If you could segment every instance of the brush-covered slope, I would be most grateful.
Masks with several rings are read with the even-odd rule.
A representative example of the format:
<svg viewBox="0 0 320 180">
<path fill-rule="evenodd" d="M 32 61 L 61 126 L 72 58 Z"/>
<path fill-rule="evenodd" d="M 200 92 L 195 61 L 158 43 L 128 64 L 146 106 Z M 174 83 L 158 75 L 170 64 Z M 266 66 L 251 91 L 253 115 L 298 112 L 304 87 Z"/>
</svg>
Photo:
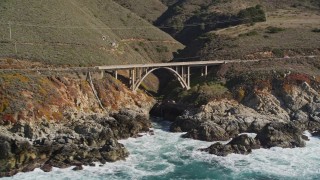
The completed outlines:
<svg viewBox="0 0 320 180">
<path fill-rule="evenodd" d="M 145 1 L 139 0 L 113 0 L 116 2 L 135 13 L 141 17 L 147 20 L 152 23 L 153 22 L 159 17 L 167 10 L 167 6 L 162 3 L 161 1 L 157 0 L 149 0 Z"/>
<path fill-rule="evenodd" d="M 140 17 L 111 0 L 93 0 L 89 1 L 83 0 L 57 0 L 53 1 L 49 0 L 4 0 L 0 2 L 0 56 L 5 57 L 16 57 L 19 59 L 28 59 L 38 61 L 49 64 L 79 66 L 134 63 L 155 62 L 170 60 L 173 52 L 182 47 L 181 44 Z M 11 40 L 10 37 L 10 26 L 11 28 Z"/>
<path fill-rule="evenodd" d="M 299 56 L 313 56 L 320 55 L 320 35 L 319 31 L 320 25 L 320 14 L 315 11 L 309 10 L 309 11 L 297 9 L 288 10 L 280 9 L 276 11 L 270 12 L 269 11 L 266 22 L 255 23 L 255 24 L 240 25 L 209 32 L 199 37 L 187 46 L 184 50 L 180 52 L 179 57 L 184 59 L 193 60 L 234 59 L 276 58 Z"/>
<path fill-rule="evenodd" d="M 288 9 L 292 8 L 305 9 L 315 9 L 319 10 L 319 1 L 313 0 L 300 1 L 296 0 L 282 0 L 278 1 L 256 0 L 251 1 L 241 0 L 180 0 L 178 1 L 165 1 L 164 3 L 171 4 L 166 12 L 156 21 L 156 25 L 161 26 L 168 26 L 172 28 L 163 29 L 184 44 L 188 44 L 199 35 L 214 30 L 249 22 L 257 22 L 264 21 L 264 11 L 273 11 L 279 9 Z M 254 9 L 253 8 L 257 6 L 258 4 L 260 8 Z"/>
</svg>

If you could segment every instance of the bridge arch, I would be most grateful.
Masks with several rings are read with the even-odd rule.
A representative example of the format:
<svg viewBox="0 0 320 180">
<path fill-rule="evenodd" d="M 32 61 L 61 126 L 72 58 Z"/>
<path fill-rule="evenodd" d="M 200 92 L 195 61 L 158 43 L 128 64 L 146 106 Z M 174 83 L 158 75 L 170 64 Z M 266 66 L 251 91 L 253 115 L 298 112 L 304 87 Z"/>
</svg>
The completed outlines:
<svg viewBox="0 0 320 180">
<path fill-rule="evenodd" d="M 177 78 L 180 83 L 182 87 L 188 90 L 190 89 L 190 87 L 186 81 L 177 71 L 172 68 L 168 67 L 160 67 L 158 68 L 153 68 L 147 71 L 139 81 L 137 81 L 137 82 L 134 86 L 133 91 L 137 91 L 139 87 L 147 76 L 154 71 L 160 69 L 164 69 L 168 70 L 173 73 L 173 75 Z"/>
</svg>

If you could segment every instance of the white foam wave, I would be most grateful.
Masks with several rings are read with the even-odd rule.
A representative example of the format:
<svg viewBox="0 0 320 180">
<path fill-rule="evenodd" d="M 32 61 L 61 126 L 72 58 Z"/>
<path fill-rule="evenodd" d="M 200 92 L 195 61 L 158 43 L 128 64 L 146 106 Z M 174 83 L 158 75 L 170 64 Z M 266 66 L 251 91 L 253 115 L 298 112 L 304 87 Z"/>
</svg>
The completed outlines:
<svg viewBox="0 0 320 180">
<path fill-rule="evenodd" d="M 309 132 L 307 134 L 311 140 L 307 142 L 307 146 L 304 148 L 296 148 L 292 149 L 288 148 L 277 148 L 253 150 L 252 154 L 246 155 L 232 154 L 225 157 L 219 157 L 214 155 L 210 155 L 204 152 L 194 151 L 192 157 L 212 164 L 217 162 L 227 168 L 232 170 L 234 177 L 239 177 L 239 175 L 246 173 L 246 174 L 253 173 L 269 175 L 273 177 L 294 178 L 300 179 L 302 178 L 309 179 L 320 178 L 320 158 L 319 154 L 320 146 L 320 138 L 310 137 Z"/>
</svg>

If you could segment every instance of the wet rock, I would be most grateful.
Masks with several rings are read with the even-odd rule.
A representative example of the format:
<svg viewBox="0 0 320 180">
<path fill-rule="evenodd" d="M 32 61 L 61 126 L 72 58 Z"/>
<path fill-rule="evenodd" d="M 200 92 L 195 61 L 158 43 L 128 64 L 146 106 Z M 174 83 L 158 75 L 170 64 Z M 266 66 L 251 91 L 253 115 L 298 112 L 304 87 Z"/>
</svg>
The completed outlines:
<svg viewBox="0 0 320 180">
<path fill-rule="evenodd" d="M 116 119 L 116 124 L 111 124 L 110 127 L 111 128 L 117 129 L 113 131 L 114 136 L 118 139 L 124 139 L 135 136 L 136 135 L 141 132 L 148 132 L 150 127 L 151 127 L 151 123 L 148 117 L 144 114 L 130 110 L 126 109 L 122 109 L 119 113 L 111 115 Z"/>
<path fill-rule="evenodd" d="M 302 135 L 301 138 L 306 141 L 310 141 L 309 137 L 305 135 Z"/>
<path fill-rule="evenodd" d="M 312 133 L 312 136 L 315 136 L 320 137 L 320 131 L 316 131 Z"/>
<path fill-rule="evenodd" d="M 213 101 L 195 110 L 190 110 L 188 114 L 184 114 L 178 118 L 170 127 L 170 131 L 175 132 L 188 132 L 187 137 L 204 140 L 216 139 L 209 136 L 211 136 L 207 129 L 211 126 L 202 124 L 212 122 L 216 124 L 215 127 L 221 127 L 217 131 L 218 134 L 213 134 L 213 136 L 219 137 L 218 140 L 224 140 L 230 137 L 234 137 L 241 133 L 246 132 L 253 132 L 257 133 L 267 124 L 271 122 L 277 121 L 282 122 L 290 122 L 288 114 L 285 114 L 283 109 L 278 109 L 279 112 L 284 113 L 280 116 L 277 114 L 273 114 L 269 112 L 260 113 L 250 108 L 244 106 L 233 100 L 225 100 Z M 219 135 L 223 130 L 226 132 L 225 135 Z M 265 103 L 270 109 L 272 105 Z M 280 107 L 278 100 L 276 103 Z M 279 119 L 279 117 L 283 117 L 283 119 Z"/>
<path fill-rule="evenodd" d="M 186 108 L 185 106 L 181 104 L 177 104 L 173 101 L 166 101 L 168 102 L 158 103 L 151 109 L 150 114 L 154 115 L 152 116 L 162 117 L 167 120 L 170 121 L 175 121 L 178 116 L 182 115 Z"/>
<path fill-rule="evenodd" d="M 91 162 L 90 161 L 89 166 L 93 167 L 97 166 L 93 163 Z"/>
<path fill-rule="evenodd" d="M 108 162 L 114 162 L 118 160 L 122 160 L 128 157 L 129 153 L 122 144 L 118 143 L 117 141 L 111 140 L 108 142 L 99 150 L 102 157 Z"/>
<path fill-rule="evenodd" d="M 209 141 L 224 141 L 230 139 L 229 135 L 226 132 L 226 131 L 217 124 L 213 122 L 209 121 L 210 122 L 205 122 L 200 125 L 197 129 L 194 129 L 190 131 L 182 137 L 189 138 L 191 138 L 200 140 Z"/>
<path fill-rule="evenodd" d="M 83 166 L 81 165 L 79 165 L 75 167 L 71 170 L 76 171 L 83 170 Z"/>
<path fill-rule="evenodd" d="M 202 121 L 197 119 L 184 119 L 184 117 L 180 117 L 175 121 L 174 121 L 170 127 L 170 131 L 173 132 L 187 132 L 197 128 L 200 125 Z"/>
<path fill-rule="evenodd" d="M 149 135 L 155 135 L 155 133 L 153 129 L 150 129 L 149 131 Z"/>
<path fill-rule="evenodd" d="M 42 165 L 40 169 L 44 171 L 45 172 L 51 172 L 53 168 L 50 164 L 44 164 L 43 167 Z"/>
<path fill-rule="evenodd" d="M 256 138 L 260 141 L 261 145 L 265 148 L 277 147 L 288 148 L 301 147 L 305 147 L 305 142 L 302 138 L 303 132 L 292 123 L 284 124 L 286 123 L 270 123 L 263 128 L 261 132 L 258 133 Z"/>
<path fill-rule="evenodd" d="M 251 153 L 253 149 L 259 149 L 260 147 L 260 143 L 254 139 L 245 134 L 236 137 L 230 142 L 228 144 L 224 145 L 223 144 L 219 142 L 214 144 L 207 148 L 203 149 L 201 149 L 201 151 L 205 151 L 211 153 L 209 154 L 214 154 L 218 156 L 226 156 L 232 153 L 241 154 L 247 154 Z"/>
</svg>

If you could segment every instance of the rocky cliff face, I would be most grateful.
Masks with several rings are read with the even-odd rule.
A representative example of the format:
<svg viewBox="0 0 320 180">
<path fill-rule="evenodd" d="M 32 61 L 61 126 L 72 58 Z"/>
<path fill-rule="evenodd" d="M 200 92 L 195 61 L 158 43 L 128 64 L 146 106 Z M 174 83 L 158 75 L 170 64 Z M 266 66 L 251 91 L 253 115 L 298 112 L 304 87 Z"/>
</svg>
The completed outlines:
<svg viewBox="0 0 320 180">
<path fill-rule="evenodd" d="M 171 127 L 171 131 L 176 132 L 187 132 L 183 137 L 209 141 L 224 141 L 233 138 L 237 139 L 241 138 L 244 140 L 232 140 L 228 145 L 216 144 L 204 150 L 211 153 L 224 156 L 230 153 L 239 153 L 246 154 L 259 147 L 268 148 L 277 146 L 286 148 L 301 147 L 305 146 L 303 131 L 308 130 L 312 132 L 319 131 L 320 127 L 319 114 L 320 106 L 318 84 L 316 78 L 300 74 L 293 74 L 284 78 L 278 79 L 272 79 L 266 82 L 273 82 L 266 85 L 259 84 L 259 88 L 247 84 L 245 88 L 241 88 L 241 97 L 239 102 L 239 96 L 235 96 L 238 101 L 233 99 L 226 99 L 214 100 L 200 107 L 189 110 L 185 110 L 183 114 L 177 118 Z M 256 138 L 239 137 L 240 133 L 257 133 Z"/>
<path fill-rule="evenodd" d="M 130 154 L 123 145 L 117 142 L 117 140 L 137 136 L 139 132 L 148 132 L 151 125 L 149 120 L 148 113 L 154 103 L 153 99 L 140 92 L 134 94 L 121 83 L 108 76 L 93 81 L 95 91 L 97 92 L 98 98 L 94 95 L 93 90 L 89 83 L 83 78 L 75 77 L 74 75 L 52 76 L 45 77 L 25 75 L 15 73 L 9 74 L 7 73 L 0 76 L 1 83 L 0 104 L 0 176 L 10 176 L 21 171 L 25 172 L 40 167 L 45 171 L 49 171 L 54 167 L 64 168 L 73 165 L 78 166 L 74 170 L 81 169 L 81 165 L 89 165 L 93 162 L 112 162 L 126 158 Z"/>
</svg>

